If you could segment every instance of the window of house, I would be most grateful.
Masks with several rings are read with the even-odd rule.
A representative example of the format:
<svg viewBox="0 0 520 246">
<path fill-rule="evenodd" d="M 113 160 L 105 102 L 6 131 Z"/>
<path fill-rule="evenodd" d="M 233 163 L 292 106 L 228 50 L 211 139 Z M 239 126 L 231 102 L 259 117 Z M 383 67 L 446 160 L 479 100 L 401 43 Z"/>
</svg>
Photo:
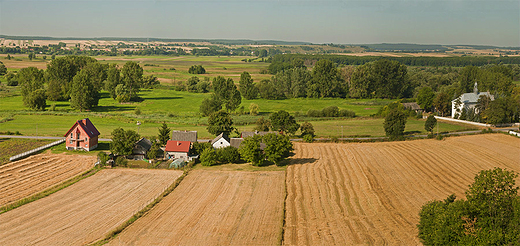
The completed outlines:
<svg viewBox="0 0 520 246">
<path fill-rule="evenodd" d="M 71 145 L 73 142 L 72 137 L 69 142 Z"/>
<path fill-rule="evenodd" d="M 71 139 L 73 139 L 73 133 L 71 133 L 70 136 Z"/>
</svg>

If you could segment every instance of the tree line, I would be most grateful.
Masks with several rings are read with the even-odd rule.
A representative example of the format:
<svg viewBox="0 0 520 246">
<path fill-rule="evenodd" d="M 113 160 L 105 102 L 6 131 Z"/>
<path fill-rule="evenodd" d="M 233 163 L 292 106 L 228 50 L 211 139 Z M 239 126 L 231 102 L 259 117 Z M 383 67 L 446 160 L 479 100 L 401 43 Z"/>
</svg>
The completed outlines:
<svg viewBox="0 0 520 246">
<path fill-rule="evenodd" d="M 15 80 L 21 86 L 21 92 L 25 106 L 33 109 L 42 110 L 45 108 L 47 99 L 53 101 L 65 101 L 70 100 L 71 107 L 81 111 L 91 109 L 97 105 L 100 97 L 100 91 L 103 89 L 107 90 L 112 98 L 120 102 L 127 102 L 138 98 L 137 94 L 141 88 L 150 88 L 160 83 L 155 76 L 143 76 L 143 70 L 141 66 L 134 62 L 128 62 L 121 68 L 114 64 L 101 64 L 94 58 L 83 56 L 64 56 L 56 59 L 47 64 L 46 71 L 31 67 L 21 69 L 15 74 L 8 74 L 8 79 Z"/>
</svg>

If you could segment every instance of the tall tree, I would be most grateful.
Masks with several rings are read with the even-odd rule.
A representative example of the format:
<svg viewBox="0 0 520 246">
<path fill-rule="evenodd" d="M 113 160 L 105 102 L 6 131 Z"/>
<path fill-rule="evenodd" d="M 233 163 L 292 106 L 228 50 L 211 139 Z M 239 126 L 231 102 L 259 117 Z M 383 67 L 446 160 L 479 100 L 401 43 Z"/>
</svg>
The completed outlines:
<svg viewBox="0 0 520 246">
<path fill-rule="evenodd" d="M 300 126 L 299 125 L 295 120 L 293 116 L 292 116 L 287 112 L 283 110 L 281 110 L 272 114 L 271 115 L 269 119 L 270 119 L 272 125 L 272 129 L 276 131 L 279 131 L 283 133 L 293 134 L 298 130 Z"/>
<path fill-rule="evenodd" d="M 213 86 L 215 97 L 226 106 L 226 111 L 233 111 L 240 105 L 241 101 L 241 95 L 237 88 L 232 79 L 228 78 L 227 81 L 223 76 L 219 76 L 214 78 L 212 86 Z"/>
<path fill-rule="evenodd" d="M 426 111 L 430 112 L 433 105 L 433 100 L 434 102 L 435 95 L 433 91 L 430 87 L 422 87 L 417 96 L 417 103 Z"/>
<path fill-rule="evenodd" d="M 118 68 L 116 64 L 111 64 L 108 66 L 107 73 L 107 78 L 105 84 L 105 88 L 108 92 L 109 90 L 110 95 L 113 99 L 117 99 L 116 88 L 117 86 L 122 83 L 121 80 L 121 72 L 119 68 Z"/>
<path fill-rule="evenodd" d="M 208 116 L 215 112 L 220 111 L 222 108 L 222 103 L 213 93 L 210 98 L 205 98 L 202 102 L 199 109 L 202 115 L 204 116 Z"/>
<path fill-rule="evenodd" d="M 344 97 L 346 94 L 346 84 L 343 79 L 338 70 L 331 61 L 326 59 L 322 59 L 317 62 L 314 67 L 312 71 L 312 78 L 308 85 L 307 94 L 308 97 Z"/>
<path fill-rule="evenodd" d="M 441 115 L 442 116 L 449 115 L 451 110 L 451 102 L 450 97 L 447 93 L 443 92 L 439 92 L 435 98 L 434 97 L 433 105 L 436 109 Z"/>
<path fill-rule="evenodd" d="M 116 128 L 111 132 L 112 140 L 110 143 L 110 150 L 113 154 L 118 155 L 131 155 L 134 147 L 137 142 L 140 138 L 139 134 L 132 130 L 125 130 L 121 128 Z"/>
<path fill-rule="evenodd" d="M 293 149 L 293 146 L 288 136 L 273 134 L 275 133 L 271 133 L 263 136 L 262 138 L 263 142 L 266 146 L 264 150 L 264 153 L 268 161 L 272 162 L 278 166 L 280 166 L 282 161 L 288 157 L 290 153 Z"/>
<path fill-rule="evenodd" d="M 70 103 L 71 101 L 71 107 L 77 109 L 81 111 L 90 109 L 98 105 L 99 97 L 99 88 L 96 79 L 99 78 L 93 77 L 90 70 L 83 69 L 74 77 L 72 87 Z"/>
<path fill-rule="evenodd" d="M 241 156 L 245 161 L 249 162 L 254 166 L 260 166 L 264 163 L 265 159 L 264 153 L 263 152 L 260 147 L 260 144 L 263 138 L 259 135 L 253 135 L 255 136 L 248 137 L 244 139 L 239 148 L 239 152 Z"/>
<path fill-rule="evenodd" d="M 57 101 L 60 100 L 69 100 L 71 91 L 73 79 L 77 72 L 83 68 L 88 64 L 98 62 L 94 58 L 83 56 L 65 56 L 54 59 L 49 63 L 47 64 L 46 75 L 47 80 L 48 84 L 47 89 L 47 93 L 49 100 Z"/>
<path fill-rule="evenodd" d="M 21 92 L 23 99 L 24 105 L 30 108 L 35 109 L 41 109 L 41 95 L 40 91 L 36 92 L 39 89 L 43 89 L 44 85 L 44 72 L 34 67 L 26 67 L 28 68 L 23 68 L 18 71 L 17 76 L 21 88 Z"/>
<path fill-rule="evenodd" d="M 437 124 L 437 120 L 433 115 L 429 115 L 427 118 L 427 120 L 425 122 L 425 126 L 424 126 L 426 131 L 433 135 L 433 130 L 434 128 Z"/>
<path fill-rule="evenodd" d="M 164 146 L 165 144 L 166 146 L 167 142 L 170 138 L 171 129 L 169 128 L 168 127 L 166 123 L 163 123 L 160 129 L 159 128 L 158 140 L 159 138 L 159 143 Z"/>
<path fill-rule="evenodd" d="M 248 100 L 251 100 L 257 98 L 258 94 L 258 89 L 255 85 L 249 73 L 244 71 L 241 75 L 240 79 L 239 84 L 240 93 Z"/>
<path fill-rule="evenodd" d="M 0 76 L 3 76 L 7 73 L 7 69 L 5 65 L 0 61 Z"/>
<path fill-rule="evenodd" d="M 411 86 L 406 78 L 407 72 L 406 66 L 396 61 L 391 61 L 386 59 L 382 59 L 374 62 L 368 63 L 358 67 L 351 76 L 350 87 L 351 96 L 357 98 L 400 98 L 410 96 L 412 87 Z"/>
<path fill-rule="evenodd" d="M 130 91 L 130 95 L 131 99 L 136 98 L 137 94 L 140 90 L 143 80 L 143 70 L 141 66 L 135 62 L 131 61 L 127 61 L 121 70 L 122 76 L 122 81 L 126 88 Z"/>
<path fill-rule="evenodd" d="M 384 124 L 384 128 L 386 133 L 386 136 L 388 136 L 390 140 L 402 140 L 403 138 L 405 128 L 406 124 L 407 118 L 406 114 L 401 110 L 397 109 L 392 109 L 385 118 Z"/>
<path fill-rule="evenodd" d="M 228 135 L 235 129 L 233 126 L 233 121 L 229 113 L 225 112 L 227 111 L 219 111 L 211 114 L 208 119 L 208 125 L 207 129 L 209 133 L 214 135 L 218 135 L 221 133 Z"/>
</svg>

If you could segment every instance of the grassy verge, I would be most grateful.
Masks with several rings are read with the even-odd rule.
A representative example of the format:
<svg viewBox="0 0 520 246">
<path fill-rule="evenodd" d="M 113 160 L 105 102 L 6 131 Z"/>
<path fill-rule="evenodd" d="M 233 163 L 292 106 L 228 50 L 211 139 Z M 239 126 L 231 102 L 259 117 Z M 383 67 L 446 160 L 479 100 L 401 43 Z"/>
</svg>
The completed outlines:
<svg viewBox="0 0 520 246">
<path fill-rule="evenodd" d="M 181 182 L 189 173 L 190 169 L 186 169 L 182 175 L 178 178 L 158 197 L 151 203 L 135 214 L 129 219 L 112 231 L 107 234 L 104 238 L 92 243 L 91 245 L 103 245 L 107 243 L 114 238 L 126 228 L 136 221 L 138 219 L 143 216 L 149 211 L 165 197 L 171 193 Z"/>
<path fill-rule="evenodd" d="M 91 176 L 98 172 L 98 171 L 102 169 L 97 168 L 93 168 L 89 170 L 60 184 L 59 184 L 41 192 L 26 198 L 24 198 L 13 203 L 0 207 L 0 214 L 4 213 L 19 207 L 37 200 L 48 196 L 70 186 L 78 182 L 79 181 Z"/>
</svg>

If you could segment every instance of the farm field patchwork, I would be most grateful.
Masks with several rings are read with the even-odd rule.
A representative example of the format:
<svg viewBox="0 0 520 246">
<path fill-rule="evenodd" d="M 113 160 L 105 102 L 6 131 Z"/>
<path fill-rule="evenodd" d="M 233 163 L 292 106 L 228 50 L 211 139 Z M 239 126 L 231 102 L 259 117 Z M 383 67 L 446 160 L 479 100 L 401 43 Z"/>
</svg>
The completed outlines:
<svg viewBox="0 0 520 246">
<path fill-rule="evenodd" d="M 181 175 L 182 171 L 137 169 L 107 169 L 99 172 L 94 175 L 51 195 L 0 215 L 0 245 L 79 245 L 91 243 L 102 238 L 156 198 Z"/>
<path fill-rule="evenodd" d="M 257 245 L 278 245 L 282 237 L 284 194 L 284 172 L 278 171 L 265 172 L 211 171 L 195 170 L 190 172 L 173 192 L 166 197 L 147 214 L 131 225 L 109 243 L 112 245 Z"/>
<path fill-rule="evenodd" d="M 0 166 L 0 207 L 42 191 L 55 185 L 59 184 L 84 172 L 93 167 L 97 157 L 92 156 L 57 154 L 39 154 L 17 161 L 8 163 Z"/>
<path fill-rule="evenodd" d="M 287 167 L 287 186 L 286 217 L 283 244 L 288 245 L 352 245 L 356 244 L 387 245 L 420 245 L 417 235 L 418 214 L 422 205 L 431 200 L 441 200 L 454 193 L 458 198 L 465 198 L 464 193 L 478 171 L 500 167 L 520 173 L 520 139 L 502 134 L 486 134 L 480 135 L 448 138 L 443 141 L 431 140 L 422 140 L 398 142 L 350 144 L 315 143 L 311 144 L 295 143 L 295 155 L 292 159 L 292 164 Z"/>
</svg>

